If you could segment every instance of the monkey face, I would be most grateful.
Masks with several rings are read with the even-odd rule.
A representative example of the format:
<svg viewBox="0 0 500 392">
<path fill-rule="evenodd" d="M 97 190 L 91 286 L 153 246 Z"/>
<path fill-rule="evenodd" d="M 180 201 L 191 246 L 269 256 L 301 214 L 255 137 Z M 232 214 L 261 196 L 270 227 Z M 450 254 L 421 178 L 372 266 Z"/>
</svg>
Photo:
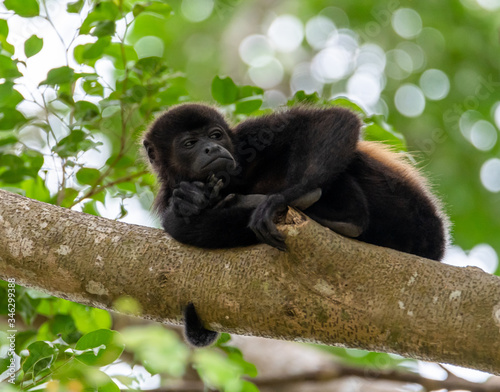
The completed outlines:
<svg viewBox="0 0 500 392">
<path fill-rule="evenodd" d="M 189 131 L 183 133 L 174 139 L 173 144 L 173 160 L 177 163 L 177 167 L 184 172 L 187 177 L 192 180 L 199 180 L 204 181 L 212 174 L 216 174 L 223 171 L 234 169 L 236 163 L 232 153 L 233 149 L 232 141 L 226 131 L 221 127 L 217 125 Z"/>
</svg>

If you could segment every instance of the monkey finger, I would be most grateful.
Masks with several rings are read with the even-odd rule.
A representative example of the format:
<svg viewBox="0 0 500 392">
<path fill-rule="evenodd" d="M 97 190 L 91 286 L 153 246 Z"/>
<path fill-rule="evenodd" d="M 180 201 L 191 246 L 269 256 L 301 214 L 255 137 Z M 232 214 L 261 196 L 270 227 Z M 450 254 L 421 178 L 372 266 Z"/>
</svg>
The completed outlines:
<svg viewBox="0 0 500 392">
<path fill-rule="evenodd" d="M 256 210 L 254 216 L 252 216 L 249 226 L 254 232 L 257 237 L 259 241 L 265 243 L 278 249 L 284 251 L 286 250 L 286 246 L 284 241 L 285 237 L 278 230 L 271 218 L 267 217 L 263 217 L 258 213 L 262 212 L 260 210 Z"/>
<path fill-rule="evenodd" d="M 189 217 L 195 215 L 199 215 L 201 211 L 201 209 L 197 206 L 191 203 L 186 202 L 180 199 L 179 200 L 173 203 L 173 210 L 176 216 L 181 217 Z"/>
<path fill-rule="evenodd" d="M 223 187 L 224 183 L 223 185 L 223 179 L 219 179 L 215 185 L 214 186 L 214 192 L 218 193 L 216 194 L 218 195 L 220 191 Z"/>
<path fill-rule="evenodd" d="M 176 188 L 173 192 L 172 197 L 175 199 L 180 199 L 196 205 L 200 207 L 206 207 L 209 203 L 207 199 L 202 190 L 200 190 L 197 186 L 189 185 L 180 186 L 180 188 Z"/>
<path fill-rule="evenodd" d="M 286 251 L 287 249 L 285 242 L 285 238 L 277 229 L 273 222 L 262 222 L 262 225 L 254 230 L 257 237 L 260 241 L 276 248 L 282 251 Z"/>
<path fill-rule="evenodd" d="M 200 181 L 193 181 L 191 184 L 197 187 L 198 189 L 203 190 L 205 189 L 205 183 L 204 183 Z"/>
<path fill-rule="evenodd" d="M 216 186 L 217 182 L 218 181 L 216 176 L 213 173 L 209 178 L 207 184 L 210 188 L 212 188 Z"/>
<path fill-rule="evenodd" d="M 214 207 L 214 209 L 222 208 L 226 208 L 235 202 L 236 202 L 237 198 L 236 194 L 229 194 L 223 199 L 217 203 Z"/>
</svg>

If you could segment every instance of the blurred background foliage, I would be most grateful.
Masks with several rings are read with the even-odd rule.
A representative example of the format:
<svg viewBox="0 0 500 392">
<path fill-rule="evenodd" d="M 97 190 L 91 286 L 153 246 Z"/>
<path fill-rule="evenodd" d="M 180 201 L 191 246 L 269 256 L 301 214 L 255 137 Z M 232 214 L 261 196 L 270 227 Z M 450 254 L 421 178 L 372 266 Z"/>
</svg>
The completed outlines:
<svg viewBox="0 0 500 392">
<path fill-rule="evenodd" d="M 365 138 L 389 143 L 397 149 L 410 151 L 442 198 L 453 225 L 453 244 L 445 261 L 457 265 L 476 265 L 492 273 L 497 272 L 500 243 L 500 167 L 498 134 L 500 125 L 500 0 L 385 1 L 211 0 L 136 1 L 132 0 L 6 0 L 0 7 L 0 187 L 38 200 L 127 222 L 159 226 L 148 212 L 155 193 L 154 179 L 140 157 L 140 136 L 154 117 L 169 106 L 188 101 L 203 101 L 217 104 L 233 122 L 298 102 L 343 105 L 360 112 L 365 122 Z M 209 388 L 227 391 L 255 391 L 257 387 L 241 377 L 256 377 L 256 366 L 244 360 L 240 350 L 224 334 L 216 348 L 191 352 L 175 332 L 59 299 L 16 286 L 16 387 L 28 390 L 40 385 L 51 391 L 80 390 L 116 391 L 120 388 L 177 387 L 180 379 L 201 381 Z M 425 365 L 390 355 L 328 347 L 328 359 L 375 368 L 399 368 L 426 375 Z M 8 350 L 8 283 L 0 283 L 1 342 L 0 371 L 4 380 L 10 358 Z M 431 375 L 446 378 L 437 364 Z M 285 350 L 274 362 L 286 360 Z"/>
</svg>

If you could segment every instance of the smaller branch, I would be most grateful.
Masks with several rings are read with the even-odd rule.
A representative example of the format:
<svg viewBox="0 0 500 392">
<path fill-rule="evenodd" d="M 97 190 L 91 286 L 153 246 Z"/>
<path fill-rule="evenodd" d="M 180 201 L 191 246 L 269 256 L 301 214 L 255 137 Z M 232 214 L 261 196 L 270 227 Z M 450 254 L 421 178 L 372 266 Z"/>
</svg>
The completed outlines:
<svg viewBox="0 0 500 392">
<path fill-rule="evenodd" d="M 97 185 L 93 187 L 86 193 L 79 198 L 75 200 L 69 208 L 71 208 L 82 201 L 91 197 L 99 193 L 112 186 L 125 182 L 129 181 L 137 177 L 139 177 L 148 173 L 147 169 L 141 171 L 108 183 L 104 185 Z"/>
<path fill-rule="evenodd" d="M 424 377 L 418 374 L 391 370 L 390 371 L 367 368 L 349 366 L 340 364 L 336 364 L 330 369 L 310 372 L 306 372 L 289 376 L 267 377 L 247 379 L 259 387 L 282 387 L 289 384 L 296 384 L 304 382 L 326 382 L 349 377 L 358 377 L 367 380 L 379 380 L 419 384 L 428 391 L 442 389 L 446 389 L 450 391 L 457 390 L 465 390 L 473 392 L 500 392 L 500 377 L 497 382 L 491 383 L 491 379 L 484 383 L 474 383 L 461 378 L 453 374 L 445 380 L 435 380 Z M 170 386 L 167 386 L 152 390 L 150 392 L 192 391 L 195 392 L 206 390 L 206 386 L 200 381 L 196 381 L 189 380 L 181 383 L 174 383 Z"/>
<path fill-rule="evenodd" d="M 56 27 L 51 18 L 48 11 L 45 0 L 42 1 L 42 2 L 46 15 L 41 17 L 47 20 L 52 27 L 61 42 L 63 47 L 65 51 L 65 56 L 66 63 L 67 67 L 69 64 L 68 52 L 67 47 L 62 36 Z"/>
</svg>

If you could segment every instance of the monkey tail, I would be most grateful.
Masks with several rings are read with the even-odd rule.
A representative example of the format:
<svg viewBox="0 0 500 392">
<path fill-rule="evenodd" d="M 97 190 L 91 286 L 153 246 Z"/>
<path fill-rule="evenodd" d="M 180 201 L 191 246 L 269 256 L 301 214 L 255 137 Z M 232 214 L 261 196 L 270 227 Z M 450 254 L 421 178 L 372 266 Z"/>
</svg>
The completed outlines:
<svg viewBox="0 0 500 392">
<path fill-rule="evenodd" d="M 185 335 L 186 340 L 192 345 L 196 347 L 202 347 L 209 346 L 217 340 L 219 333 L 214 331 L 209 330 L 204 328 L 203 324 L 196 311 L 193 303 L 189 303 L 184 309 Z"/>
</svg>

